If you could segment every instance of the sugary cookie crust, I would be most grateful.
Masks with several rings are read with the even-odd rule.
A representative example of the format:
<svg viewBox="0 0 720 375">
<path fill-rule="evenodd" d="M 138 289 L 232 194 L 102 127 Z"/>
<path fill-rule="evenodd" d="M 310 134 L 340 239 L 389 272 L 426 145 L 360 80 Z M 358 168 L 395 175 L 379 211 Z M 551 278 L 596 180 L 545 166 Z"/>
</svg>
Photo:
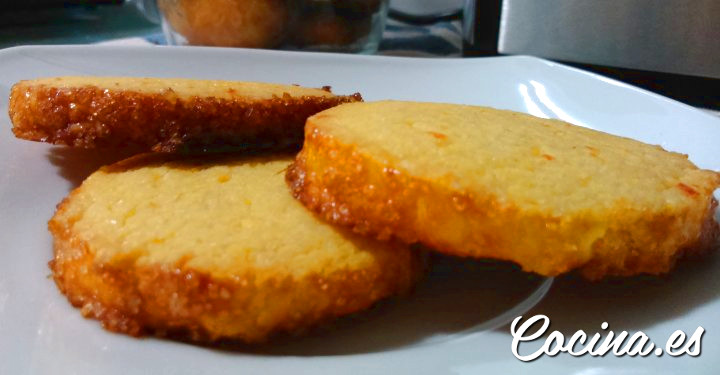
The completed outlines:
<svg viewBox="0 0 720 375">
<path fill-rule="evenodd" d="M 334 134 L 322 123 L 339 111 L 329 110 L 308 119 L 304 147 L 285 177 L 297 199 L 331 223 L 352 227 L 355 232 L 383 239 L 396 238 L 407 243 L 421 242 L 440 252 L 458 256 L 501 259 L 516 262 L 525 270 L 552 277 L 576 269 L 589 279 L 640 274 L 661 274 L 669 271 L 680 255 L 717 249 L 720 229 L 713 216 L 717 203 L 712 196 L 713 189 L 720 184 L 720 175 L 707 170 L 692 190 L 678 189 L 679 193 L 692 199 L 693 203 L 645 211 L 636 209 L 630 202 L 619 201 L 608 208 L 583 211 L 570 216 L 558 216 L 534 207 L 521 206 L 505 200 L 499 200 L 492 192 L 477 192 L 452 188 L 445 179 L 410 174 L 400 166 L 392 163 L 387 155 L 370 155 L 351 142 Z M 597 226 L 602 226 L 601 235 L 592 231 Z"/>
<path fill-rule="evenodd" d="M 340 104 L 362 100 L 359 94 L 340 96 L 329 94 L 329 88 L 317 90 L 284 86 L 286 91 L 281 93 L 283 86 L 273 85 L 266 89 L 261 84 L 249 83 L 250 88 L 244 88 L 242 82 L 213 89 L 206 94 L 196 88 L 183 92 L 183 85 L 174 90 L 172 80 L 157 79 L 153 87 L 166 83 L 167 90 L 146 90 L 141 86 L 128 84 L 125 79 L 117 79 L 119 85 L 93 85 L 91 77 L 71 84 L 61 81 L 56 85 L 53 80 L 22 81 L 12 87 L 9 110 L 15 136 L 23 139 L 86 148 L 121 146 L 131 146 L 153 151 L 173 151 L 181 148 L 230 147 L 254 144 L 277 146 L 296 145 L 301 143 L 306 118 L 320 111 Z M 196 85 L 202 86 L 204 81 L 197 81 Z"/>
</svg>

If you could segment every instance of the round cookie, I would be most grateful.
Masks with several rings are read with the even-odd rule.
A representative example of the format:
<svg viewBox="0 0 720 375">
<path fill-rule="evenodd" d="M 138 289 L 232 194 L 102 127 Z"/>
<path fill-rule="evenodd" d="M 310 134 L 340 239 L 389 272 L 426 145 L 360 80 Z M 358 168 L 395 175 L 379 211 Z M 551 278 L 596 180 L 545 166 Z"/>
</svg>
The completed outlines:
<svg viewBox="0 0 720 375">
<path fill-rule="evenodd" d="M 320 322 L 367 308 L 380 299 L 408 290 L 420 275 L 422 266 L 417 254 L 406 246 L 364 238 L 324 223 L 292 198 L 283 180 L 283 172 L 291 161 L 290 157 L 245 157 L 229 155 L 194 157 L 146 153 L 103 168 L 92 175 L 63 201 L 48 226 L 54 238 L 55 257 L 51 264 L 54 279 L 59 288 L 86 317 L 96 318 L 109 330 L 138 335 L 145 333 L 183 335 L 193 340 L 232 339 L 251 343 L 263 341 L 276 332 L 297 332 Z"/>
<path fill-rule="evenodd" d="M 84 148 L 123 147 L 129 146 L 145 151 L 174 151 L 186 149 L 223 148 L 252 145 L 274 146 L 301 145 L 305 120 L 311 115 L 336 105 L 362 99 L 359 94 L 344 96 L 331 94 L 329 87 L 318 89 L 297 86 L 254 82 L 164 78 L 94 77 L 56 77 L 21 81 L 12 86 L 9 102 L 9 112 L 15 136 L 22 139 Z"/>
<path fill-rule="evenodd" d="M 182 35 L 190 45 L 256 48 L 272 48 L 282 41 L 289 28 L 295 4 L 286 0 L 159 0 L 158 4 L 171 28 Z"/>
<path fill-rule="evenodd" d="M 684 155 L 665 151 L 661 148 L 555 120 L 541 119 L 525 114 L 482 107 L 446 104 L 387 101 L 383 102 L 345 104 L 313 115 L 306 123 L 304 147 L 286 177 L 298 200 L 331 222 L 352 227 L 354 231 L 383 239 L 397 238 L 408 243 L 421 242 L 446 254 L 507 260 L 518 263 L 523 269 L 551 277 L 577 268 L 590 280 L 612 275 L 656 274 L 668 272 L 680 254 L 716 249 L 719 229 L 712 216 L 717 203 L 711 194 L 720 184 L 720 173 L 696 168 Z"/>
</svg>

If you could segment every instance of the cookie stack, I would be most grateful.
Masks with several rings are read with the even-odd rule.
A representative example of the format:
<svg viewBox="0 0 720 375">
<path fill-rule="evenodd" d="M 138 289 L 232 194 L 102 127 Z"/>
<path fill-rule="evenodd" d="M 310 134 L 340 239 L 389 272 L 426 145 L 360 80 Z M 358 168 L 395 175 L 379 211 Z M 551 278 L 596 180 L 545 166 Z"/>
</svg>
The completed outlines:
<svg viewBox="0 0 720 375">
<path fill-rule="evenodd" d="M 9 107 L 15 135 L 20 138 L 86 148 L 131 147 L 151 151 L 102 168 L 90 176 L 60 204 L 48 227 L 54 236 L 53 276 L 60 290 L 87 316 L 98 319 L 110 330 L 132 334 L 178 335 L 197 341 L 228 339 L 251 343 L 264 341 L 278 333 L 296 333 L 333 318 L 366 309 L 381 299 L 408 291 L 424 272 L 422 255 L 409 246 L 418 242 L 430 249 L 455 256 L 504 260 L 516 263 L 525 271 L 550 276 L 576 271 L 590 279 L 668 272 L 680 255 L 717 249 L 719 229 L 712 217 L 717 204 L 711 193 L 720 185 L 720 174 L 695 167 L 687 157 L 635 141 L 564 123 L 513 112 L 473 106 L 392 101 L 363 103 L 359 95 L 337 96 L 324 89 L 242 82 L 119 78 L 65 77 L 21 82 L 13 87 Z"/>
</svg>

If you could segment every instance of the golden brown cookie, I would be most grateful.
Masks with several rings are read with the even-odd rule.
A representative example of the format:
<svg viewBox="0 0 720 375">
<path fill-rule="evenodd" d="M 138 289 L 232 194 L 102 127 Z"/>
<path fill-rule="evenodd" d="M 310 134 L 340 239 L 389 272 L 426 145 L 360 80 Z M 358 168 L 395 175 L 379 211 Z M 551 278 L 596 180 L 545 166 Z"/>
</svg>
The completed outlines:
<svg viewBox="0 0 720 375">
<path fill-rule="evenodd" d="M 257 48 L 271 48 L 280 43 L 287 32 L 290 24 L 295 4 L 289 0 L 158 0 L 158 6 L 165 16 L 168 23 L 173 30 L 183 36 L 190 45 Z"/>
<path fill-rule="evenodd" d="M 296 86 L 249 82 L 147 78 L 93 77 L 58 77 L 18 82 L 11 90 L 9 110 L 15 136 L 24 139 L 87 148 L 118 146 L 129 146 L 158 151 L 173 151 L 179 148 L 232 147 L 251 145 L 283 146 L 301 143 L 305 120 L 310 115 L 339 104 L 362 100 L 359 94 L 348 96 L 335 96 L 327 89 L 313 89 Z"/>
<path fill-rule="evenodd" d="M 179 334 L 194 340 L 229 339 L 252 343 L 265 340 L 276 332 L 299 332 L 320 322 L 367 308 L 380 299 L 409 290 L 421 273 L 421 262 L 417 254 L 404 245 L 382 242 L 356 235 L 325 223 L 292 198 L 284 181 L 284 171 L 292 159 L 288 157 L 207 156 L 196 158 L 164 154 L 146 154 L 103 168 L 92 175 L 60 204 L 48 227 L 54 236 L 55 254 L 51 267 L 57 286 L 85 316 L 100 320 L 106 329 L 129 334 Z"/>
<path fill-rule="evenodd" d="M 330 222 L 351 227 L 356 232 L 384 239 L 397 238 L 408 243 L 421 242 L 447 254 L 514 261 L 527 270 L 551 277 L 577 268 L 587 278 L 596 279 L 611 275 L 658 274 L 668 272 L 681 253 L 718 249 L 718 223 L 712 219 L 717 203 L 711 194 L 720 184 L 719 173 L 699 169 L 684 156 L 651 145 L 554 120 L 541 119 L 525 114 L 476 106 L 388 101 L 342 105 L 308 118 L 304 147 L 286 177 L 298 200 Z"/>
</svg>

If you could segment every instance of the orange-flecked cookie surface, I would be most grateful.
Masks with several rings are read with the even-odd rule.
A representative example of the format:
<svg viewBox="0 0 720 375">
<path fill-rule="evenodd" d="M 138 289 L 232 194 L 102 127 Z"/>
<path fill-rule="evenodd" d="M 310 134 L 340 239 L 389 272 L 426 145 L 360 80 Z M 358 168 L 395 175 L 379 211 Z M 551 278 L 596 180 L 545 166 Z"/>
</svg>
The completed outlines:
<svg viewBox="0 0 720 375">
<path fill-rule="evenodd" d="M 15 136 L 24 139 L 86 148 L 128 146 L 157 151 L 173 151 L 179 148 L 230 147 L 249 145 L 283 145 L 301 144 L 304 124 L 308 116 L 339 104 L 361 100 L 360 95 L 336 96 L 327 89 L 313 89 L 296 86 L 249 82 L 148 78 L 98 77 L 56 77 L 18 82 L 11 90 L 9 110 Z"/>
<path fill-rule="evenodd" d="M 320 322 L 367 308 L 379 299 L 407 291 L 420 275 L 422 266 L 419 256 L 403 244 L 381 242 L 337 229 L 317 218 L 291 197 L 283 178 L 283 171 L 292 160 L 287 157 L 244 158 L 236 156 L 208 156 L 196 158 L 162 154 L 146 154 L 103 168 L 92 175 L 60 204 L 48 227 L 54 236 L 55 252 L 51 267 L 57 286 L 85 316 L 100 320 L 105 328 L 129 334 L 179 334 L 194 340 L 232 339 L 250 343 L 263 341 L 276 332 L 299 332 Z"/>
<path fill-rule="evenodd" d="M 352 227 L 356 232 L 384 239 L 397 238 L 408 243 L 421 242 L 447 254 L 508 260 L 518 263 L 525 270 L 551 276 L 577 269 L 589 279 L 645 273 L 658 274 L 668 272 L 680 254 L 717 249 L 719 228 L 712 216 L 717 205 L 711 193 L 720 185 L 720 174 L 696 168 L 684 155 L 668 152 L 662 148 L 557 121 L 542 119 L 519 113 L 472 106 L 388 101 L 342 105 L 308 118 L 304 147 L 286 176 L 296 198 L 330 222 Z"/>
</svg>

